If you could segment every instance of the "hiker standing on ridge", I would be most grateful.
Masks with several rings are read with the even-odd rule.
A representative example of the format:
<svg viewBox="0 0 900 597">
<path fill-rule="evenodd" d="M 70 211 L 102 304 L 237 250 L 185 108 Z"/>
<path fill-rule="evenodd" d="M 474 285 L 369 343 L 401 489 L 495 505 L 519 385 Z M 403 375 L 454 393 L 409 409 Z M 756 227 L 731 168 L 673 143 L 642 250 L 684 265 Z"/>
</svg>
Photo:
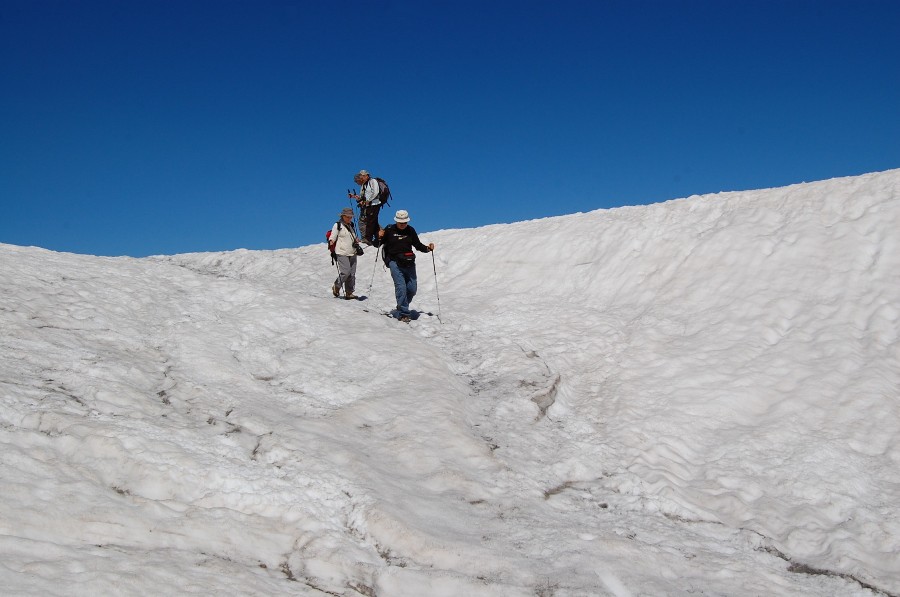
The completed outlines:
<svg viewBox="0 0 900 597">
<path fill-rule="evenodd" d="M 383 204 L 378 183 L 366 170 L 360 170 L 354 177 L 354 182 L 360 186 L 359 194 L 350 196 L 356 199 L 360 209 L 360 241 L 366 244 L 372 245 L 380 228 L 378 220 L 379 213 Z"/>
<path fill-rule="evenodd" d="M 394 283 L 397 306 L 397 317 L 400 321 L 409 323 L 410 319 L 410 313 L 409 305 L 417 291 L 417 275 L 413 248 L 421 252 L 430 252 L 434 250 L 434 244 L 424 245 L 420 240 L 414 228 L 408 224 L 410 218 L 407 210 L 398 210 L 394 218 L 396 224 L 390 225 L 378 232 L 375 246 L 383 246 L 383 258 L 389 269 Z"/>
<path fill-rule="evenodd" d="M 337 264 L 338 276 L 333 285 L 332 289 L 334 297 L 339 297 L 343 286 L 345 293 L 344 299 L 350 300 L 358 298 L 354 295 L 357 260 L 357 255 L 361 252 L 358 241 L 353 224 L 353 211 L 350 207 L 342 209 L 338 220 L 333 227 L 329 239 L 329 247 L 331 251 L 333 260 Z"/>
</svg>

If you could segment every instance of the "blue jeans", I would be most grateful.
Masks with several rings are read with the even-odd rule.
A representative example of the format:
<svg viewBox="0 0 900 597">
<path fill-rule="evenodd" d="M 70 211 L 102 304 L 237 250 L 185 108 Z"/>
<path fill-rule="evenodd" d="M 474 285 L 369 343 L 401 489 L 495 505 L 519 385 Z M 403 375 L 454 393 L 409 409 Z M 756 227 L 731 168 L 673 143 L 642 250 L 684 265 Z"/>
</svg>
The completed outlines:
<svg viewBox="0 0 900 597">
<path fill-rule="evenodd" d="M 399 266 L 396 261 L 390 261 L 389 266 L 394 285 L 396 301 L 400 316 L 410 316 L 409 306 L 417 291 L 417 277 L 416 268 L 414 263 L 408 266 Z"/>
</svg>

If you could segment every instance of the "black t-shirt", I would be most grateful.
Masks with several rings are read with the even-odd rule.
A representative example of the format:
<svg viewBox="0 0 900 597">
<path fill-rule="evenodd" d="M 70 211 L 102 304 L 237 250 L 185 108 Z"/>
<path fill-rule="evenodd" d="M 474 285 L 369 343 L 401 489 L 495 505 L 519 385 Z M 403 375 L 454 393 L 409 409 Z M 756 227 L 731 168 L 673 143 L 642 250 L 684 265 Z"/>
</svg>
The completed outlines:
<svg viewBox="0 0 900 597">
<path fill-rule="evenodd" d="M 388 263 L 391 261 L 396 261 L 401 264 L 405 263 L 409 264 L 414 263 L 415 257 L 413 250 L 414 248 L 421 252 L 428 252 L 429 248 L 420 241 L 416 232 L 412 226 L 408 225 L 402 230 L 394 224 L 387 226 L 384 230 L 384 236 L 376 241 L 376 246 L 383 246 L 384 262 Z"/>
</svg>

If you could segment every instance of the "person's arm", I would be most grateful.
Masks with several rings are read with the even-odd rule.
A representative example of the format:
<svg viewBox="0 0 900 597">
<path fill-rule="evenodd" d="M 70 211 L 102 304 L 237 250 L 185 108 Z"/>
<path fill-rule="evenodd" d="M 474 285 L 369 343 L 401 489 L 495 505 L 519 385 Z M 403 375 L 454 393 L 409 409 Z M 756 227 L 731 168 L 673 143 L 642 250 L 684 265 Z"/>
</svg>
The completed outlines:
<svg viewBox="0 0 900 597">
<path fill-rule="evenodd" d="M 382 246 L 384 243 L 384 239 L 386 228 L 380 228 L 373 242 L 373 246 L 378 247 Z"/>
<path fill-rule="evenodd" d="M 410 239 L 412 244 L 418 251 L 427 253 L 434 250 L 434 244 L 424 245 L 420 240 L 416 231 L 410 227 L 411 231 Z"/>
<path fill-rule="evenodd" d="M 328 240 L 329 249 L 332 257 L 335 257 L 336 244 L 338 239 L 339 231 L 338 225 L 339 224 L 335 223 L 332 228 L 331 233 Z"/>
<path fill-rule="evenodd" d="M 361 189 L 361 194 L 365 200 L 367 204 L 371 204 L 372 201 L 377 197 L 379 188 L 377 182 L 374 178 L 370 178 L 365 185 L 363 189 Z"/>
<path fill-rule="evenodd" d="M 364 187 L 360 186 L 359 194 L 350 195 L 357 203 L 358 208 L 362 209 L 365 205 Z"/>
</svg>

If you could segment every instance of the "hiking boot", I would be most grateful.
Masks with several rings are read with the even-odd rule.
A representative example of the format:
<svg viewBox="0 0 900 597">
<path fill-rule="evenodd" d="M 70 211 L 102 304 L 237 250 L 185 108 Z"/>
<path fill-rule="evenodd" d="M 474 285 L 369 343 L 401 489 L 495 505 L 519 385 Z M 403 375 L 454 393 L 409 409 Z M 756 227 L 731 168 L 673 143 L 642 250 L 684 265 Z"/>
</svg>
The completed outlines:
<svg viewBox="0 0 900 597">
<path fill-rule="evenodd" d="M 333 293 L 334 297 L 339 297 L 340 295 L 340 286 L 336 283 L 335 283 L 332 288 Z"/>
<path fill-rule="evenodd" d="M 344 298 L 347 300 L 354 300 L 358 298 L 352 291 L 347 293 L 346 293 Z"/>
</svg>

